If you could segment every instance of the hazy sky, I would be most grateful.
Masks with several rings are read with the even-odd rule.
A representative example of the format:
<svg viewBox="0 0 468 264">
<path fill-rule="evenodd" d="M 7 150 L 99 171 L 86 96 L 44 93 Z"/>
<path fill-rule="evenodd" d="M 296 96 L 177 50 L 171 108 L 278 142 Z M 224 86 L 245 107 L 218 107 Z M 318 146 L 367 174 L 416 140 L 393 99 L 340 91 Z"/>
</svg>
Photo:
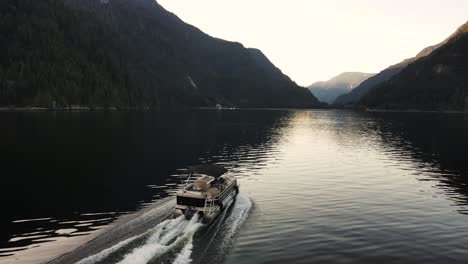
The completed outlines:
<svg viewBox="0 0 468 264">
<path fill-rule="evenodd" d="M 320 0 L 190 0 L 158 0 L 159 3 L 188 23 L 215 37 L 240 42 L 247 47 L 253 47 L 261 49 L 277 67 L 301 85 L 308 85 L 316 81 L 328 79 L 344 71 L 378 72 L 388 66 L 415 55 L 425 47 L 440 42 L 452 33 L 459 26 L 468 20 L 468 0 Z"/>
</svg>

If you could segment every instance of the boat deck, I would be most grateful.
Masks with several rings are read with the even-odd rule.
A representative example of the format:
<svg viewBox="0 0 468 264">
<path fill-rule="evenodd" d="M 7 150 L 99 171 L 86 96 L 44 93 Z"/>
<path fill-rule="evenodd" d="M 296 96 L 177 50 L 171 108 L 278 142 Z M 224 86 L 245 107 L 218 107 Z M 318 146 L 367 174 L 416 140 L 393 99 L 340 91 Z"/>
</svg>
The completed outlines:
<svg viewBox="0 0 468 264">
<path fill-rule="evenodd" d="M 216 188 L 221 191 L 224 190 L 224 186 L 222 184 L 216 183 L 211 183 L 210 188 Z M 186 190 L 186 191 L 197 192 L 202 192 L 199 190 L 194 189 L 193 185 L 190 185 Z"/>
</svg>

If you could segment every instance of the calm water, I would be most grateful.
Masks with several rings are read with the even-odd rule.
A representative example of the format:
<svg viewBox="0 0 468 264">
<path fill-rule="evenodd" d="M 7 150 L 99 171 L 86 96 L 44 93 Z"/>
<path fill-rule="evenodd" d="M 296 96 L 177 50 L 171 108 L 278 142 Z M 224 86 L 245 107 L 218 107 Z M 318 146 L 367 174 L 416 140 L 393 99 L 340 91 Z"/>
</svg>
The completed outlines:
<svg viewBox="0 0 468 264">
<path fill-rule="evenodd" d="M 121 224 L 123 231 L 111 233 L 101 244 L 77 252 L 61 263 L 71 263 L 87 257 L 87 263 L 114 263 L 132 258 L 133 263 L 186 263 L 190 257 L 194 263 L 374 263 L 468 263 L 468 116 L 414 113 L 368 113 L 341 111 L 222 111 L 200 110 L 189 113 L 167 114 L 143 113 L 0 113 L 0 143 L 2 166 L 0 233 L 0 263 L 22 263 L 22 254 L 93 233 L 132 211 L 143 212 L 140 216 Z M 240 180 L 242 193 L 235 205 L 212 226 L 204 228 L 188 222 L 162 222 L 161 216 L 172 208 L 172 196 L 180 180 L 173 174 L 177 168 L 204 162 L 216 162 L 227 166 Z M 167 234 L 154 238 L 165 224 L 179 231 L 173 236 L 185 241 L 159 255 L 156 249 Z M 131 241 L 116 248 L 124 240 Z"/>
</svg>

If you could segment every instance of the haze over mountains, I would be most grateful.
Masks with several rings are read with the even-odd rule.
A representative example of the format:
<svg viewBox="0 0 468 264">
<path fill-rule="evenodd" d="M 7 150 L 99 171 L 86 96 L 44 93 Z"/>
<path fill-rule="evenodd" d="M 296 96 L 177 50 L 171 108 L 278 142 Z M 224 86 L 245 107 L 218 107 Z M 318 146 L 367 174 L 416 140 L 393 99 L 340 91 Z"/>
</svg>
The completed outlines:
<svg viewBox="0 0 468 264">
<path fill-rule="evenodd" d="M 372 107 L 394 109 L 404 109 L 447 110 L 461 110 L 467 108 L 468 99 L 464 98 L 468 95 L 468 64 L 467 50 L 468 46 L 466 41 L 468 28 L 468 22 L 456 30 L 453 34 L 439 44 L 425 48 L 414 57 L 392 66 L 365 81 L 349 93 L 338 97 L 334 104 L 343 105 L 361 105 Z"/>
<path fill-rule="evenodd" d="M 19 0 L 4 0 L 0 6 L 0 13 L 2 17 L 0 51 L 0 105 L 19 106 L 67 107 L 73 105 L 115 107 L 144 107 L 157 108 L 169 106 L 213 106 L 217 104 L 242 107 L 286 107 L 309 108 L 317 105 L 318 101 L 308 90 L 300 87 L 273 65 L 260 50 L 245 48 L 242 44 L 214 38 L 187 24 L 152 0 L 108 0 L 104 1 L 88 0 L 43 0 L 39 1 Z"/>
<path fill-rule="evenodd" d="M 329 104 L 333 103 L 338 96 L 349 92 L 360 84 L 367 79 L 375 74 L 370 73 L 352 72 L 346 72 L 334 77 L 327 81 L 323 82 L 317 82 L 307 87 L 321 102 L 324 102 Z"/>
<path fill-rule="evenodd" d="M 339 96 L 334 103 L 337 104 L 355 104 L 359 102 L 362 97 L 375 87 L 380 84 L 388 80 L 392 77 L 397 74 L 403 69 L 411 63 L 418 59 L 428 55 L 434 50 L 442 44 L 438 44 L 440 45 L 431 46 L 424 49 L 419 53 L 415 57 L 407 59 L 397 64 L 391 66 L 387 68 L 365 81 L 353 90 L 346 94 Z"/>
</svg>

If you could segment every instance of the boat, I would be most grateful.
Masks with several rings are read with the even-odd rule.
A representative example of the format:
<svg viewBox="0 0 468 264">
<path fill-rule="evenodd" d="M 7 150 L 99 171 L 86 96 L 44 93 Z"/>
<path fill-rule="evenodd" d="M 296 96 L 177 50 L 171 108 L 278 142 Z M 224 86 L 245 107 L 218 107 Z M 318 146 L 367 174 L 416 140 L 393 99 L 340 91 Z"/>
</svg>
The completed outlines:
<svg viewBox="0 0 468 264">
<path fill-rule="evenodd" d="M 230 175 L 226 175 L 227 169 L 221 166 L 213 164 L 203 165 L 192 166 L 178 172 L 180 176 L 185 176 L 183 187 L 176 193 L 176 203 L 174 217 L 179 217 L 183 215 L 188 219 L 197 213 L 204 224 L 210 224 L 219 215 L 233 204 L 239 192 L 239 185 L 235 176 Z"/>
</svg>

